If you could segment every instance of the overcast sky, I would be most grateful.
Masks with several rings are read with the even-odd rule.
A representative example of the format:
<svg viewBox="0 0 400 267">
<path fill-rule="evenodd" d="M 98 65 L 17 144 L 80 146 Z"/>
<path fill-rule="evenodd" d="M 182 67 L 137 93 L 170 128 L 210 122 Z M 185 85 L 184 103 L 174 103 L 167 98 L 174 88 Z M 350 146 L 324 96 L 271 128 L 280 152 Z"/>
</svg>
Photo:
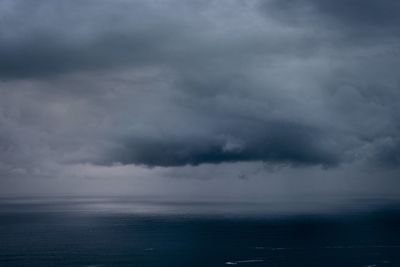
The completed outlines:
<svg viewBox="0 0 400 267">
<path fill-rule="evenodd" d="M 0 5 L 0 195 L 115 194 L 256 197 L 333 194 L 362 195 L 400 194 L 400 2 L 396 0 L 238 0 L 227 1 L 199 0 L 184 1 L 174 0 L 75 0 L 63 1 L 45 0 L 33 1 L 1 0 Z"/>
</svg>

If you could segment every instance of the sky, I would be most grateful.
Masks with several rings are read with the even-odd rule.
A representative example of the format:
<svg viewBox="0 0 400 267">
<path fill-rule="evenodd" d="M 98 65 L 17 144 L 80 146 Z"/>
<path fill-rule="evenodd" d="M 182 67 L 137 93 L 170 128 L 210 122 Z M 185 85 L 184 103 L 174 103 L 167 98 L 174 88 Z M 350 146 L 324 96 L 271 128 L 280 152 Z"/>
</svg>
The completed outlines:
<svg viewBox="0 0 400 267">
<path fill-rule="evenodd" d="M 210 0 L 114 0 L 25 1 L 19 0 L 1 0 L 0 6 L 0 196 L 19 195 L 107 194 L 114 195 L 164 195 L 194 198 L 222 197 L 270 199 L 276 197 L 290 198 L 301 195 L 314 196 L 330 194 L 352 196 L 396 195 L 400 193 L 400 72 L 400 3 L 396 0 L 239 0 L 224 1 Z"/>
</svg>

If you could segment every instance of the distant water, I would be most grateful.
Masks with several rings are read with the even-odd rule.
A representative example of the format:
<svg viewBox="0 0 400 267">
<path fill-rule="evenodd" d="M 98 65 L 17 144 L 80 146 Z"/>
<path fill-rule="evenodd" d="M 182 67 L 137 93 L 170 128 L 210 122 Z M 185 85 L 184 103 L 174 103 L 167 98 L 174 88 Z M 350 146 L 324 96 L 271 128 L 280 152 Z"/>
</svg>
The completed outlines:
<svg viewBox="0 0 400 267">
<path fill-rule="evenodd" d="M 302 266 L 306 267 L 319 266 L 358 266 L 362 267 L 393 266 L 400 266 L 400 206 L 392 201 L 374 200 L 361 200 L 337 204 L 338 201 L 322 203 L 308 202 L 285 203 L 281 202 L 258 203 L 191 202 L 158 200 L 154 201 L 123 198 L 41 198 L 37 199 L 3 198 L 0 202 L 0 266 L 20 267 L 25 266 L 84 266 L 88 267 L 113 266 L 135 266 L 139 267 L 154 266 L 166 267 L 229 266 Z"/>
</svg>

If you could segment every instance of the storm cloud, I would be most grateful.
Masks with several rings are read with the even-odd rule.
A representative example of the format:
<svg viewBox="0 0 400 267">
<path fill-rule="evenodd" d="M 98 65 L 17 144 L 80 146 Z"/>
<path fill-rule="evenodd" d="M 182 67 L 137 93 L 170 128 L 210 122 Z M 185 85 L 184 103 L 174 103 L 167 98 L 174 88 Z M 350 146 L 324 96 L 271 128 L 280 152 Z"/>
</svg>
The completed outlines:
<svg viewBox="0 0 400 267">
<path fill-rule="evenodd" d="M 0 6 L 0 174 L 5 177 L 24 176 L 53 176 L 79 164 L 91 164 L 95 166 L 136 165 L 148 167 L 184 168 L 191 166 L 253 162 L 299 167 L 323 167 L 327 171 L 344 165 L 353 164 L 388 169 L 397 169 L 399 161 L 400 122 L 398 118 L 400 97 L 399 82 L 400 55 L 398 31 L 400 4 L 392 0 L 374 1 L 292 0 L 216 1 L 53 1 L 42 0 L 34 2 L 20 1 L 1 1 Z"/>
</svg>

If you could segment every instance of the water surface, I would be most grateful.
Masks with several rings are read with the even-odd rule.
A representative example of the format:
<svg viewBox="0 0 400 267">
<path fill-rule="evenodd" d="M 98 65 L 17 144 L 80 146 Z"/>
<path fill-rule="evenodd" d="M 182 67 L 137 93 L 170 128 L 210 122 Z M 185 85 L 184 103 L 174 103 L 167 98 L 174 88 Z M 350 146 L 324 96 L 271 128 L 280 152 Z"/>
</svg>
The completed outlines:
<svg viewBox="0 0 400 267">
<path fill-rule="evenodd" d="M 0 202 L 0 266 L 157 266 L 328 266 L 400 266 L 400 210 L 398 205 L 392 201 L 372 200 L 360 200 L 349 203 L 345 202 L 340 204 L 303 202 L 291 203 L 278 202 L 254 203 L 249 202 L 239 203 L 217 202 L 208 201 L 198 202 L 158 200 L 146 200 L 123 198 L 3 198 Z"/>
</svg>

